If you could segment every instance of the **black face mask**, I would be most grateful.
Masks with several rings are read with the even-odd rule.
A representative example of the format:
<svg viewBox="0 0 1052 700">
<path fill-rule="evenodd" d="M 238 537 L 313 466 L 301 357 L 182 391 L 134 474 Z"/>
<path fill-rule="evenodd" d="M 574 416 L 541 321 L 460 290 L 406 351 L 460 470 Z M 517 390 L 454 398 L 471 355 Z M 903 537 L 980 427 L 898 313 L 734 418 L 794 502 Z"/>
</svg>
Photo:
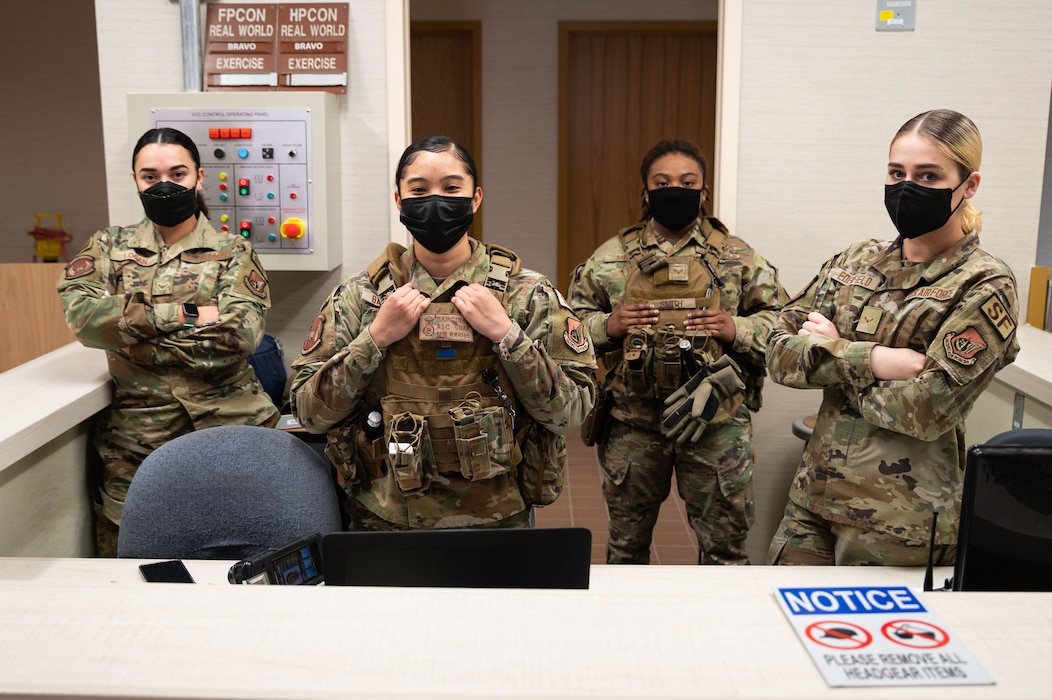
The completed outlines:
<svg viewBox="0 0 1052 700">
<path fill-rule="evenodd" d="M 451 249 L 469 229 L 473 221 L 472 197 L 435 195 L 403 198 L 401 202 L 400 221 L 410 232 L 415 240 L 432 253 L 441 254 Z"/>
<path fill-rule="evenodd" d="M 139 193 L 140 198 L 147 217 L 157 225 L 173 227 L 196 215 L 198 211 L 197 193 L 196 188 L 186 188 L 172 182 L 164 181 L 158 183 Z"/>
<path fill-rule="evenodd" d="M 656 221 L 670 231 L 679 231 L 691 224 L 698 216 L 700 211 L 702 190 L 678 187 L 665 187 L 648 190 L 648 199 L 650 214 Z"/>
<path fill-rule="evenodd" d="M 951 209 L 952 195 L 966 180 L 953 188 L 928 188 L 906 180 L 892 185 L 885 185 L 885 202 L 886 208 L 895 227 L 903 238 L 912 239 L 940 228 L 946 223 L 957 208 L 965 201 L 963 197 L 955 208 Z"/>
</svg>

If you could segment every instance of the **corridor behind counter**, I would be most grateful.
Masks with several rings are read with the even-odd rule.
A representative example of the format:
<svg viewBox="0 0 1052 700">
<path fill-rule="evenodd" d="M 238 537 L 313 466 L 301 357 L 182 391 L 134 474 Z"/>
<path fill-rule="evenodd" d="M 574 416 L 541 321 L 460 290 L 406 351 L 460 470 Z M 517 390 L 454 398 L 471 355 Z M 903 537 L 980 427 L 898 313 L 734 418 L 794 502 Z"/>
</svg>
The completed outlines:
<svg viewBox="0 0 1052 700">
<path fill-rule="evenodd" d="M 606 543 L 609 531 L 606 508 L 601 489 L 601 477 L 595 449 L 584 445 L 577 430 L 567 436 L 567 465 L 563 492 L 554 504 L 535 510 L 537 527 L 585 527 L 592 531 L 592 564 L 606 564 Z M 671 495 L 662 505 L 650 549 L 652 565 L 696 565 L 698 560 L 698 547 L 694 532 L 687 522 L 684 504 L 673 485 Z"/>
</svg>

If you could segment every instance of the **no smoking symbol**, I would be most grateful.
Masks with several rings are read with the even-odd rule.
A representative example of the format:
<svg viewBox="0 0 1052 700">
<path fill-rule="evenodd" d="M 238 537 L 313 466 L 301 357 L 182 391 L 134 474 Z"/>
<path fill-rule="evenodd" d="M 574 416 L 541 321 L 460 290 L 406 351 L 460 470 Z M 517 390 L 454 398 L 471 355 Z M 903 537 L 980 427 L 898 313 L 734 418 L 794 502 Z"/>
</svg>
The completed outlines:
<svg viewBox="0 0 1052 700">
<path fill-rule="evenodd" d="M 863 648 L 871 643 L 873 637 L 867 630 L 854 624 L 840 621 L 828 621 L 816 622 L 806 628 L 805 633 L 810 640 L 824 647 L 841 650 L 851 650 Z"/>
<path fill-rule="evenodd" d="M 939 627 L 928 622 L 913 620 L 895 620 L 885 624 L 882 628 L 882 634 L 889 640 L 900 645 L 920 649 L 934 649 L 946 645 L 950 639 L 948 633 Z"/>
</svg>

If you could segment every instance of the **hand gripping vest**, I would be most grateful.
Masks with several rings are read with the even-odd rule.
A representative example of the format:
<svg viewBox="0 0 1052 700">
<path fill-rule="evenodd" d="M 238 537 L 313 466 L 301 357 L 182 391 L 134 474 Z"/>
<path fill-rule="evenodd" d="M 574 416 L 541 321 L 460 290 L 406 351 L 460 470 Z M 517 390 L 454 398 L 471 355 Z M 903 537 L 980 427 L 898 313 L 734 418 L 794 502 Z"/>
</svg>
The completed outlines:
<svg viewBox="0 0 1052 700">
<path fill-rule="evenodd" d="M 369 438 L 360 430 L 359 457 L 372 479 L 391 468 L 400 491 L 407 496 L 424 495 L 435 478 L 461 478 L 470 481 L 517 480 L 526 503 L 543 504 L 553 501 L 561 488 L 561 469 L 555 491 L 551 492 L 553 474 L 545 474 L 546 459 L 536 459 L 545 441 L 535 438 L 538 426 L 518 403 L 511 383 L 489 339 L 475 332 L 450 301 L 455 288 L 432 300 L 415 331 L 388 348 L 382 372 L 373 380 L 365 396 L 363 415 L 378 408 L 383 416 L 383 434 Z M 381 302 L 406 281 L 400 260 L 404 247 L 391 243 L 385 256 L 370 265 L 369 273 Z M 491 265 L 484 283 L 507 309 L 506 293 L 509 279 L 518 272 L 522 264 L 514 253 L 496 245 L 487 245 Z"/>
<path fill-rule="evenodd" d="M 630 332 L 625 338 L 622 349 L 607 356 L 616 373 L 615 380 L 621 393 L 627 397 L 665 398 L 681 386 L 696 372 L 699 365 L 713 361 L 723 354 L 722 345 L 706 331 L 686 331 L 684 326 L 688 312 L 693 310 L 719 307 L 719 289 L 724 285 L 716 272 L 715 263 L 707 249 L 694 255 L 668 256 L 659 251 L 644 252 L 640 240 L 646 224 L 640 224 L 619 233 L 621 244 L 629 259 L 623 304 L 652 303 L 659 311 L 659 321 L 653 327 Z M 727 235 L 715 226 L 707 239 L 718 254 Z"/>
</svg>

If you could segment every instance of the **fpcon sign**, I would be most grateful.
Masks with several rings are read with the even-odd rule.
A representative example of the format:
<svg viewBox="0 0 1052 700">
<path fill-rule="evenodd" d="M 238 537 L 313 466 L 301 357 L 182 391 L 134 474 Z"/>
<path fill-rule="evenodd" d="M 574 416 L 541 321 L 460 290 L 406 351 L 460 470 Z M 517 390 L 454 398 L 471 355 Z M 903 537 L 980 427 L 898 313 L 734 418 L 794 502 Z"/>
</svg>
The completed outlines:
<svg viewBox="0 0 1052 700">
<path fill-rule="evenodd" d="M 345 94 L 347 85 L 347 56 L 349 28 L 349 3 L 208 4 L 205 65 L 205 91 L 284 91 L 307 90 Z"/>
</svg>

